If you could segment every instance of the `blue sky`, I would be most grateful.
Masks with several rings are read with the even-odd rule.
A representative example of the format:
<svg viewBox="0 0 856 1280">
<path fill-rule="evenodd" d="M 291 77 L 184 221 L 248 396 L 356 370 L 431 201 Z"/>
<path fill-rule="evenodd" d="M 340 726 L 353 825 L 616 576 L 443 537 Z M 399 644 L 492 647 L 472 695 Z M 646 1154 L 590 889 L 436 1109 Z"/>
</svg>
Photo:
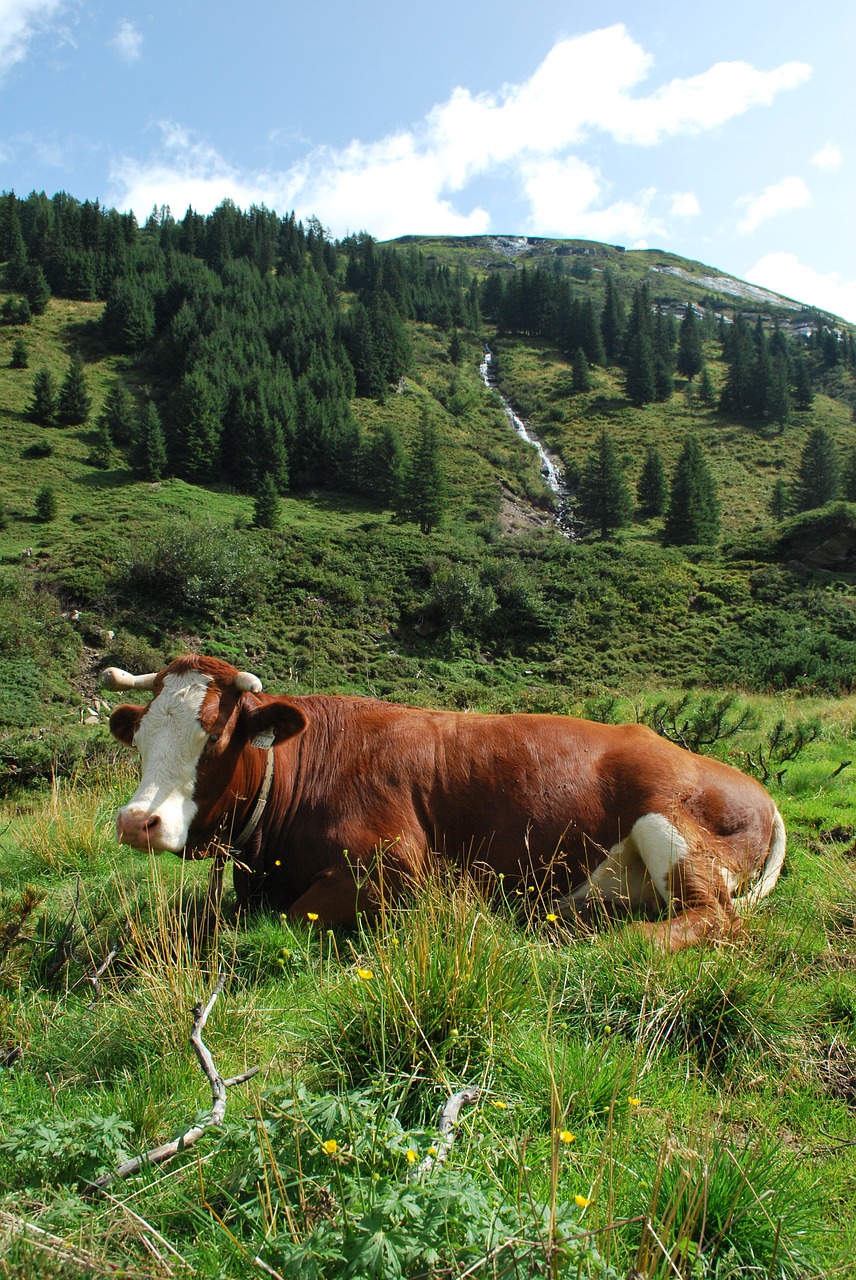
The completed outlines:
<svg viewBox="0 0 856 1280">
<path fill-rule="evenodd" d="M 671 250 L 856 321 L 856 137 L 856 2 L 834 0 L 817 7 L 798 0 L 717 0 L 700 11 L 685 0 L 493 0 L 436 0 L 418 7 L 403 0 L 365 0 L 359 4 L 201 0 L 0 0 L 0 190 L 65 192 L 147 217 L 154 205 L 209 212 L 224 198 L 319 218 L 335 236 L 363 229 L 382 239 L 408 233 L 559 235 Z"/>
</svg>

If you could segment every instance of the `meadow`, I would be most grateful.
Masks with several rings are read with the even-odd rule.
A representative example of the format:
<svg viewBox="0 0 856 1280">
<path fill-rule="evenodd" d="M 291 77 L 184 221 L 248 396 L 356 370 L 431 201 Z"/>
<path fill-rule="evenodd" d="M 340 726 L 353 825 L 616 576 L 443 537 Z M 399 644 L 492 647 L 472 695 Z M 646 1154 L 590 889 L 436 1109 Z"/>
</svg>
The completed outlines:
<svg viewBox="0 0 856 1280">
<path fill-rule="evenodd" d="M 577 934 L 551 918 L 550 906 L 442 869 L 409 898 L 349 935 L 264 915 L 239 920 L 229 894 L 217 932 L 203 944 L 194 931 L 204 902 L 207 865 L 136 855 L 115 846 L 111 815 L 135 785 L 132 761 L 99 730 L 95 763 L 44 791 L 8 800 L 2 819 L 3 882 L 0 897 L 0 1274 L 12 1276 L 524 1276 L 853 1276 L 856 1007 L 853 936 L 856 925 L 856 779 L 849 758 L 856 699 L 794 703 L 753 698 L 731 706 L 732 721 L 750 709 L 753 724 L 713 748 L 738 763 L 763 759 L 775 722 L 811 718 L 819 734 L 768 781 L 790 831 L 789 858 L 781 882 L 733 943 L 667 957 L 623 925 Z M 170 1160 L 90 1190 L 123 1162 L 208 1121 L 213 1094 L 189 1043 L 194 1004 L 210 999 L 220 973 L 225 982 L 203 1037 L 224 1079 L 259 1066 L 258 1075 L 227 1090 L 225 1119 Z M 437 1108 L 463 1088 L 478 1088 L 479 1099 L 462 1110 L 447 1152 L 436 1128 Z"/>
</svg>

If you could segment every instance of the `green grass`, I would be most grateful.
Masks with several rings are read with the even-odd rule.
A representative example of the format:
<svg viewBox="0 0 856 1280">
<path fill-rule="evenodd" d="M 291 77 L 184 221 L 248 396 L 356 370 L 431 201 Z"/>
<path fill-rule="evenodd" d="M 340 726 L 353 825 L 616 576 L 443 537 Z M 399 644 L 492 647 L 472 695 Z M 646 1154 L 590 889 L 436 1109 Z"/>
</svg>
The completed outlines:
<svg viewBox="0 0 856 1280">
<path fill-rule="evenodd" d="M 856 775 L 845 769 L 828 782 L 851 738 L 853 703 L 819 702 L 787 712 L 820 716 L 824 731 L 772 789 L 789 825 L 790 855 L 779 887 L 752 913 L 741 945 L 662 956 L 624 927 L 582 937 L 546 921 L 540 904 L 522 919 L 517 902 L 485 901 L 477 884 L 442 876 L 356 933 L 320 932 L 267 915 L 236 923 L 229 908 L 211 950 L 192 946 L 192 921 L 204 895 L 207 866 L 116 849 L 110 831 L 111 812 L 133 785 L 130 768 L 100 767 L 2 814 L 4 862 L 0 925 L 20 924 L 15 943 L 0 948 L 0 1136 L 0 1268 L 17 1275 L 71 1275 L 113 1266 L 151 1275 L 149 1239 L 176 1273 L 214 1278 L 262 1274 L 256 1256 L 282 1275 L 628 1275 L 823 1277 L 851 1275 L 854 1195 L 852 1079 L 856 1061 L 856 989 L 851 961 L 856 895 L 853 837 L 839 838 L 856 804 Z M 210 1091 L 188 1044 L 192 1005 L 209 995 L 220 968 L 228 981 L 204 1035 L 224 1077 L 260 1064 L 260 1075 L 229 1091 L 225 1125 L 167 1164 L 110 1187 L 110 1198 L 84 1199 L 85 1181 L 182 1132 L 210 1107 Z M 482 1090 L 480 1102 L 463 1110 L 446 1166 L 414 1184 L 407 1176 L 438 1142 L 433 1115 L 453 1090 L 473 1084 Z M 95 999 L 87 974 L 118 940 L 122 946 Z M 755 699 L 758 734 L 782 712 L 783 701 Z"/>
</svg>

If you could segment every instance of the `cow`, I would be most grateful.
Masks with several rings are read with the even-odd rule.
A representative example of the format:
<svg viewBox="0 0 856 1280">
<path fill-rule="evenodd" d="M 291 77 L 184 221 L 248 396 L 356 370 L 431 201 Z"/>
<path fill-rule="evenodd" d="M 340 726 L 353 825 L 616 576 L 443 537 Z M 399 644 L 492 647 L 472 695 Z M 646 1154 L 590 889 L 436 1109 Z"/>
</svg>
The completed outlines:
<svg viewBox="0 0 856 1280">
<path fill-rule="evenodd" d="M 180 656 L 159 672 L 137 677 L 113 667 L 102 672 L 102 683 L 110 689 L 147 689 L 155 695 L 147 706 L 120 704 L 109 717 L 112 735 L 140 751 L 141 785 L 115 818 L 118 841 L 137 850 L 204 857 L 216 852 L 231 856 L 238 907 L 266 904 L 293 918 L 346 926 L 440 862 L 487 869 L 509 893 L 531 887 L 555 903 L 550 916 L 573 919 L 599 905 L 630 908 L 654 943 L 669 951 L 734 935 L 742 909 L 766 896 L 777 882 L 785 854 L 785 827 L 772 799 L 758 782 L 726 764 L 691 753 L 638 724 L 608 725 L 565 716 L 516 713 L 501 715 L 429 710 L 355 696 L 268 696 L 257 677 L 211 656 Z"/>
</svg>

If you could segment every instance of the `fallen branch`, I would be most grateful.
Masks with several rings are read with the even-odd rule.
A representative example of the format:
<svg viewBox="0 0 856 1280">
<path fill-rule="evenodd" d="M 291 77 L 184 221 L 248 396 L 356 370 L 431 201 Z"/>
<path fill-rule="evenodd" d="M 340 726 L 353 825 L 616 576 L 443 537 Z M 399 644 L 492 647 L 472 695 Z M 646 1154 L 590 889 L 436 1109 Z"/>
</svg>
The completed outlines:
<svg viewBox="0 0 856 1280">
<path fill-rule="evenodd" d="M 458 1117 L 463 1106 L 476 1103 L 480 1099 L 481 1091 L 478 1087 L 469 1087 L 462 1090 L 451 1096 L 441 1109 L 438 1118 L 439 1141 L 437 1145 L 436 1154 L 426 1156 L 409 1175 L 409 1180 L 417 1181 L 434 1169 L 440 1167 L 446 1160 L 453 1144 Z"/>
<path fill-rule="evenodd" d="M 121 1264 L 99 1259 L 89 1252 L 47 1231 L 33 1223 L 0 1210 L 0 1225 L 12 1235 L 24 1238 L 34 1248 L 65 1264 L 70 1264 L 94 1275 L 122 1277 L 126 1280 L 152 1280 L 150 1271 L 143 1272 Z"/>
<path fill-rule="evenodd" d="M 222 1124 L 226 1108 L 226 1093 L 228 1088 L 248 1080 L 258 1072 L 258 1066 L 225 1080 L 220 1076 L 210 1052 L 202 1039 L 202 1032 L 215 1002 L 225 986 L 226 976 L 221 973 L 210 998 L 204 1006 L 199 1001 L 193 1010 L 194 1018 L 190 1040 L 203 1071 L 211 1086 L 212 1104 L 210 1116 L 188 1129 L 177 1138 L 125 1162 L 115 1170 L 102 1176 L 88 1185 L 86 1194 L 90 1196 L 101 1191 L 114 1180 L 130 1178 L 144 1168 L 162 1163 L 178 1153 L 193 1146 L 208 1128 Z"/>
</svg>

